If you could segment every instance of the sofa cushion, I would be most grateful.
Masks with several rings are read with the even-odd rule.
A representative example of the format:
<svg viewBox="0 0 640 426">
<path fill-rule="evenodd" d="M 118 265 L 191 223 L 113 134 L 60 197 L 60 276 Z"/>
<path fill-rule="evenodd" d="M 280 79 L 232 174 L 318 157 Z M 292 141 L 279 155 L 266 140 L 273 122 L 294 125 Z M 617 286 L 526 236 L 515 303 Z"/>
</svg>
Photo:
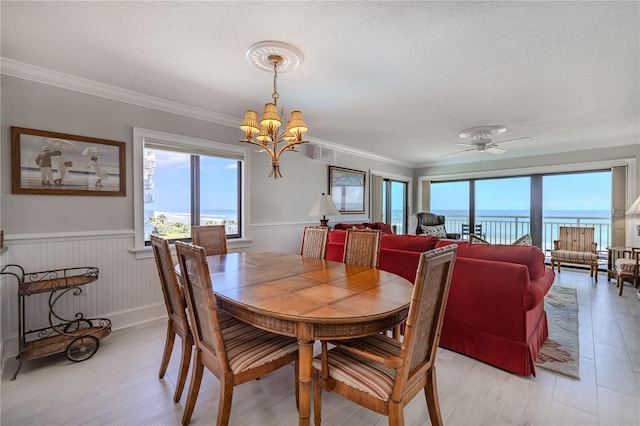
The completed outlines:
<svg viewBox="0 0 640 426">
<path fill-rule="evenodd" d="M 365 226 L 362 224 L 353 224 L 343 223 L 339 223 L 333 226 L 334 231 L 335 230 L 345 230 L 354 228 L 359 229 L 365 229 Z"/>
<path fill-rule="evenodd" d="M 491 244 L 490 242 L 474 234 L 470 234 L 472 235 L 469 235 L 469 240 L 470 244 Z"/>
<path fill-rule="evenodd" d="M 543 252 L 537 246 L 517 245 L 502 245 L 480 244 L 472 244 L 464 245 L 460 244 L 457 253 L 457 257 L 463 257 L 481 259 L 521 264 L 528 267 L 530 279 L 533 280 L 543 277 L 545 273 L 544 256 Z"/>
<path fill-rule="evenodd" d="M 441 238 L 445 238 L 447 237 L 446 230 L 444 226 L 445 225 L 432 225 L 428 226 L 424 225 L 421 225 L 421 227 L 422 235 L 429 236 L 431 236 Z"/>
<path fill-rule="evenodd" d="M 345 242 L 346 236 L 346 232 L 345 230 L 337 229 L 332 230 L 334 231 L 329 232 L 328 239 L 328 243 L 333 243 L 344 244 Z"/>
<path fill-rule="evenodd" d="M 376 222 L 374 223 L 362 224 L 372 229 L 377 229 L 381 230 L 383 234 L 393 234 L 392 226 L 383 222 Z"/>
<path fill-rule="evenodd" d="M 420 252 L 424 252 L 435 248 L 438 238 L 430 236 L 399 235 L 391 234 L 389 235 L 383 235 L 381 242 L 381 249 L 391 249 Z"/>
</svg>

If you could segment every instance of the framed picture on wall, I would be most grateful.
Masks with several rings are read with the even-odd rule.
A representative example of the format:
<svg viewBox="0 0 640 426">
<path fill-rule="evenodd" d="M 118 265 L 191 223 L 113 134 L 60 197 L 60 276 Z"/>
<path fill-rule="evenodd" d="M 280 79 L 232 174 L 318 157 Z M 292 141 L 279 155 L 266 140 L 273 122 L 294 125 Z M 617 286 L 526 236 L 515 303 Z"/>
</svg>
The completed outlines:
<svg viewBox="0 0 640 426">
<path fill-rule="evenodd" d="M 333 166 L 329 166 L 329 193 L 340 213 L 353 214 L 361 214 L 365 213 L 365 195 L 366 173 L 367 172 Z"/>
<path fill-rule="evenodd" d="M 39 130 L 16 127 L 11 127 L 11 171 L 12 193 L 17 194 L 82 195 L 109 196 L 126 196 L 125 158 L 125 146 L 124 142 Z"/>
</svg>

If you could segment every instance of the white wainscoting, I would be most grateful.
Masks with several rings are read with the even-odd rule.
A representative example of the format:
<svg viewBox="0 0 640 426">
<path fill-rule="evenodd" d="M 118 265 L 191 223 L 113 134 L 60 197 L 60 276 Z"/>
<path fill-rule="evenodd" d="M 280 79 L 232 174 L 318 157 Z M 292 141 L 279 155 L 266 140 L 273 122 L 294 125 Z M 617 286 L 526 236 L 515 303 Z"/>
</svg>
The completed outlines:
<svg viewBox="0 0 640 426">
<path fill-rule="evenodd" d="M 82 286 L 83 294 L 78 296 L 63 297 L 56 306 L 56 312 L 67 318 L 72 318 L 79 311 L 89 318 L 96 317 L 109 318 L 112 322 L 112 328 L 117 329 L 164 317 L 166 313 L 153 256 L 137 259 L 133 251 L 134 243 L 133 231 L 125 230 L 88 233 L 28 235 L 13 236 L 7 237 L 8 252 L 2 255 L 2 264 L 11 263 L 19 264 L 28 272 L 44 271 L 63 268 L 93 266 L 98 267 L 100 271 L 98 281 Z M 230 251 L 269 251 L 287 253 L 299 253 L 303 226 L 315 223 L 275 223 L 251 225 L 252 241 L 237 245 L 230 243 Z M 18 311 L 17 281 L 11 277 L 2 276 L 1 306 L 3 359 L 17 355 Z M 38 294 L 27 297 L 26 321 L 30 328 L 48 326 L 48 294 Z"/>
<path fill-rule="evenodd" d="M 44 271 L 63 268 L 94 266 L 99 268 L 99 279 L 95 282 L 82 286 L 83 293 L 78 296 L 62 297 L 56 305 L 56 312 L 63 317 L 72 319 L 77 312 L 81 312 L 88 318 L 101 317 L 110 318 L 115 329 L 166 316 L 162 294 L 158 282 L 156 266 L 153 257 L 137 261 L 131 250 L 133 246 L 133 233 L 128 231 L 113 231 L 99 234 L 80 233 L 73 235 L 32 235 L 13 238 L 8 242 L 11 263 L 19 264 L 28 272 Z M 9 323 L 3 325 L 4 355 L 8 357 L 17 355 L 18 309 L 17 280 L 4 275 L 2 298 L 2 318 Z M 26 322 L 29 328 L 48 326 L 48 293 L 44 293 L 26 297 Z"/>
</svg>

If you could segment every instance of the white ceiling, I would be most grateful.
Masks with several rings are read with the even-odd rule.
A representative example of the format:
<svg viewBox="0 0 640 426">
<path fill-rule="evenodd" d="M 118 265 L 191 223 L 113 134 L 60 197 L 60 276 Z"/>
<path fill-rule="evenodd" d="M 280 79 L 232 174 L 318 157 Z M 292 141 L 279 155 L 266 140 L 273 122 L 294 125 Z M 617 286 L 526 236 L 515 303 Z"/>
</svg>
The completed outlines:
<svg viewBox="0 0 640 426">
<path fill-rule="evenodd" d="M 234 117 L 240 122 L 246 109 L 260 110 L 271 99 L 272 75 L 254 68 L 244 57 L 248 48 L 256 42 L 274 39 L 297 47 L 305 55 L 301 67 L 278 78 L 280 102 L 287 109 L 301 109 L 310 129 L 307 135 L 313 141 L 355 148 L 414 166 L 479 161 L 479 152 L 442 157 L 459 150 L 457 132 L 478 125 L 504 125 L 509 130 L 494 141 L 530 136 L 535 139 L 502 144 L 508 152 L 499 156 L 481 154 L 484 161 L 604 146 L 626 145 L 640 142 L 639 105 L 640 2 L 395 2 L 19 2 L 1 1 L 1 57 Z"/>
</svg>

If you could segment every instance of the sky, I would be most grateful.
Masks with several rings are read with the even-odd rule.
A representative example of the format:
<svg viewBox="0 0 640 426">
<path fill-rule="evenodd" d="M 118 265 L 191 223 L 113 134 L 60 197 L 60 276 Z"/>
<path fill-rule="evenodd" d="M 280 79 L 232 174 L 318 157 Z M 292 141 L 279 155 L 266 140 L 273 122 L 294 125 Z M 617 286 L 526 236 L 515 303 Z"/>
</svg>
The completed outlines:
<svg viewBox="0 0 640 426">
<path fill-rule="evenodd" d="M 155 202 L 147 204 L 144 208 L 162 212 L 172 212 L 185 211 L 190 205 L 189 195 L 190 191 L 190 155 L 181 153 L 156 151 L 156 157 L 157 161 L 153 180 L 155 188 L 153 192 Z M 235 210 L 237 206 L 237 161 L 218 158 L 201 156 L 201 188 L 207 188 L 201 192 L 201 211 L 210 210 Z"/>
<path fill-rule="evenodd" d="M 545 211 L 552 210 L 611 210 L 611 172 L 601 172 L 551 175 L 543 177 L 543 207 Z M 490 179 L 476 181 L 476 206 L 478 210 L 528 210 L 530 202 L 529 183 L 529 177 Z M 468 210 L 468 191 L 469 185 L 467 181 L 461 181 L 442 184 L 433 183 L 431 187 L 432 199 L 431 209 L 435 211 L 442 210 Z"/>
</svg>

